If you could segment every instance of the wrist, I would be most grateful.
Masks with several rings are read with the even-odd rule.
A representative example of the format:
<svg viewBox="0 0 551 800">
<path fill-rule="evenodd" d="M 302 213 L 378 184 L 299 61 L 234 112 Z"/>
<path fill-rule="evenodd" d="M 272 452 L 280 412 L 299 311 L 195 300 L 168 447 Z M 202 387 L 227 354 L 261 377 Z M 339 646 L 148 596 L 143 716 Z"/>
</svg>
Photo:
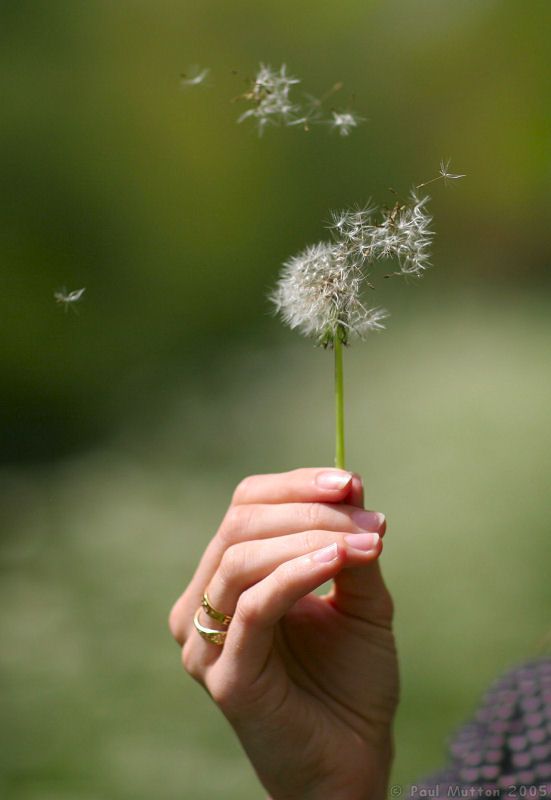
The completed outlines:
<svg viewBox="0 0 551 800">
<path fill-rule="evenodd" d="M 327 775 L 314 784 L 293 789 L 288 786 L 281 788 L 274 789 L 266 796 L 266 800 L 329 800 L 386 800 L 387 796 L 394 754 L 393 740 L 389 739 L 387 744 L 369 759 L 369 766 L 360 763 L 357 770 L 347 776 L 339 775 Z"/>
</svg>

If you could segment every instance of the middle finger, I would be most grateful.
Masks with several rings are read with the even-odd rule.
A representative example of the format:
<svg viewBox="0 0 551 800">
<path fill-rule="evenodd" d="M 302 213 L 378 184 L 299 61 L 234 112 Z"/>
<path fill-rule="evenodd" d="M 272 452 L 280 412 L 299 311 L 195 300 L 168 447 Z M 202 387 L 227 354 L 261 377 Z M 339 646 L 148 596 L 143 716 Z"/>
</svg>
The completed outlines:
<svg viewBox="0 0 551 800">
<path fill-rule="evenodd" d="M 230 508 L 222 523 L 219 535 L 226 547 L 236 543 L 258 539 L 269 538 L 316 529 L 321 530 L 355 532 L 374 532 L 384 535 L 386 524 L 384 515 L 378 512 L 362 509 L 349 505 L 336 505 L 321 503 L 291 503 L 278 505 L 268 504 L 235 505 Z"/>
</svg>

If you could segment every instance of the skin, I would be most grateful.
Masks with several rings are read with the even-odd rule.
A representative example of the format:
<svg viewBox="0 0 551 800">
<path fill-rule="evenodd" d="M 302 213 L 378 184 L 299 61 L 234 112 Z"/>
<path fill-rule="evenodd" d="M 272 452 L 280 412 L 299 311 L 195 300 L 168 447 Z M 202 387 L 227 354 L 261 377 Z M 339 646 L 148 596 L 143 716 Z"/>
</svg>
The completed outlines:
<svg viewBox="0 0 551 800">
<path fill-rule="evenodd" d="M 386 525 L 383 515 L 364 511 L 361 478 L 341 470 L 322 468 L 248 477 L 237 488 L 222 524 L 209 544 L 189 585 L 170 611 L 170 630 L 182 649 L 183 668 L 204 686 L 232 725 L 271 800 L 384 800 L 392 758 L 392 723 L 398 700 L 398 669 L 392 626 L 392 602 L 381 575 L 379 562 Z M 213 607 L 233 616 L 223 648 L 203 640 L 193 626 L 193 617 L 206 588 Z M 328 580 L 334 581 L 330 593 L 322 597 L 311 593 Z M 200 622 L 211 628 L 222 627 L 202 612 Z"/>
</svg>

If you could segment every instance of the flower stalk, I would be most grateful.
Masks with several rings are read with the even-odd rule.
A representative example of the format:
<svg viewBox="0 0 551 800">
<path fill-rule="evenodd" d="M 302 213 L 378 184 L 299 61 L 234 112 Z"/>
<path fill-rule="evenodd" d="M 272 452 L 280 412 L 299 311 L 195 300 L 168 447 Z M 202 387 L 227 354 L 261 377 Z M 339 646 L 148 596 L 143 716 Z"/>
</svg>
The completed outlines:
<svg viewBox="0 0 551 800">
<path fill-rule="evenodd" d="M 335 467 L 345 470 L 345 438 L 344 415 L 344 390 L 343 367 L 343 342 L 345 331 L 340 325 L 334 338 L 334 370 L 335 392 L 335 411 L 336 433 L 335 462 Z"/>
<path fill-rule="evenodd" d="M 332 213 L 332 222 L 329 226 L 331 239 L 308 247 L 284 263 L 279 279 L 270 296 L 277 312 L 289 327 L 315 339 L 318 345 L 334 351 L 335 411 L 335 467 L 345 469 L 345 452 L 343 349 L 354 338 L 363 339 L 369 332 L 383 330 L 387 312 L 379 307 L 368 308 L 365 302 L 368 293 L 376 287 L 371 278 L 382 261 L 394 262 L 395 270 L 383 276 L 399 275 L 420 278 L 430 265 L 430 251 L 434 234 L 431 228 L 432 218 L 427 208 L 430 197 L 419 195 L 417 189 L 427 184 L 421 184 L 405 199 L 396 201 L 393 207 L 376 208 L 369 205 Z M 448 182 L 464 176 L 449 173 L 449 162 L 443 163 L 438 178 Z"/>
</svg>

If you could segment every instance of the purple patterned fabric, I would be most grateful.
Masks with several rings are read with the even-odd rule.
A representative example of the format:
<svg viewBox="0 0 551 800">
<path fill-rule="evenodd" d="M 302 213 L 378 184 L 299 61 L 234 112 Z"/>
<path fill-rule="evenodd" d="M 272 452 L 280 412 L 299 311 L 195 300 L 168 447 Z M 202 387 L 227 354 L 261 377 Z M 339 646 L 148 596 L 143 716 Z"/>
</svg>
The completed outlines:
<svg viewBox="0 0 551 800">
<path fill-rule="evenodd" d="M 451 740 L 449 765 L 442 771 L 409 788 L 409 798 L 438 797 L 480 797 L 513 798 L 517 800 L 531 800 L 537 798 L 551 798 L 551 657 L 545 655 L 507 673 L 490 688 L 473 720 L 461 728 Z"/>
</svg>

